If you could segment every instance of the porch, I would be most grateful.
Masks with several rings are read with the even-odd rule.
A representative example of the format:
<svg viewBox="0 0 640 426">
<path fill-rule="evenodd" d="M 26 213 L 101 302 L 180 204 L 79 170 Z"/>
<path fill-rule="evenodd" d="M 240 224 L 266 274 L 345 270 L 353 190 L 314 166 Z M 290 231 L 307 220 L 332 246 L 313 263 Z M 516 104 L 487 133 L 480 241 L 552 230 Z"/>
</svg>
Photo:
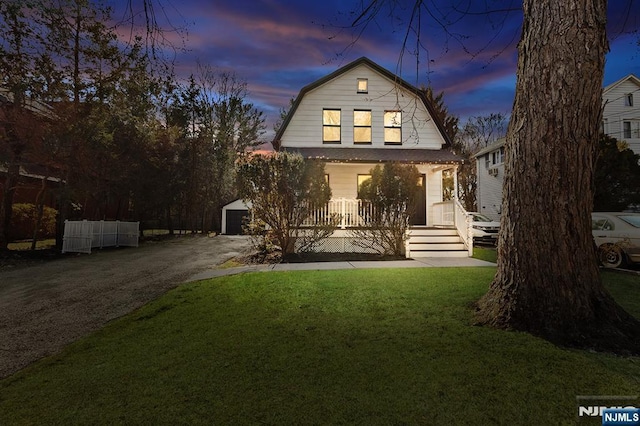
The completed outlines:
<svg viewBox="0 0 640 426">
<path fill-rule="evenodd" d="M 427 212 L 421 212 L 413 217 L 418 219 L 410 227 L 405 245 L 406 249 L 406 257 L 471 257 L 473 253 L 473 234 L 471 226 L 471 218 L 460 203 L 456 200 L 439 202 L 426 206 Z M 359 199 L 341 198 L 333 198 L 325 205 L 317 209 L 303 222 L 303 226 L 308 227 L 336 224 L 338 229 L 331 236 L 316 246 L 316 251 L 327 252 L 355 252 L 362 251 L 352 240 L 349 229 L 368 227 L 368 218 L 372 217 L 375 212 L 372 205 Z M 430 218 L 428 227 L 423 221 L 426 214 Z"/>
</svg>

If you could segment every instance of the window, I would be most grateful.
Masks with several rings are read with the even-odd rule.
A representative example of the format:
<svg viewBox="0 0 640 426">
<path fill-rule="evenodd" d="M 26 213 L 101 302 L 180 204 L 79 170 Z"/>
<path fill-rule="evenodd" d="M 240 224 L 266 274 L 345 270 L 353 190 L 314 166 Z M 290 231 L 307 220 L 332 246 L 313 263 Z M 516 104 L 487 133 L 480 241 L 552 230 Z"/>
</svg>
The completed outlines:
<svg viewBox="0 0 640 426">
<path fill-rule="evenodd" d="M 623 121 L 623 137 L 626 138 L 631 138 L 631 122 L 629 121 Z"/>
<path fill-rule="evenodd" d="M 372 141 L 372 131 L 371 127 L 372 119 L 372 114 L 370 110 L 354 110 L 354 143 L 361 144 L 370 144 Z"/>
<path fill-rule="evenodd" d="M 604 218 L 593 216 L 592 219 L 592 230 L 607 230 L 605 231 L 615 230 L 614 224 Z"/>
<path fill-rule="evenodd" d="M 496 165 L 501 164 L 504 162 L 504 147 L 501 147 L 500 149 L 493 152 L 492 155 L 492 165 Z"/>
<path fill-rule="evenodd" d="M 340 143 L 341 139 L 341 110 L 337 109 L 323 109 L 323 143 Z"/>
<path fill-rule="evenodd" d="M 362 185 L 366 182 L 370 182 L 371 178 L 371 174 L 358 174 L 357 177 L 357 188 L 358 198 L 361 198 L 361 191 Z"/>
<path fill-rule="evenodd" d="M 630 106 L 631 108 L 634 104 L 633 103 L 633 93 L 629 93 L 624 95 L 625 101 L 625 106 Z"/>
<path fill-rule="evenodd" d="M 402 121 L 402 111 L 384 111 L 384 138 L 385 144 L 402 144 L 402 133 L 401 129 Z"/>
<path fill-rule="evenodd" d="M 358 78 L 357 81 L 357 93 L 368 93 L 368 79 L 364 78 Z"/>
<path fill-rule="evenodd" d="M 636 215 L 637 216 L 629 215 L 626 215 L 622 216 L 618 216 L 619 218 L 633 226 L 637 228 L 640 228 L 640 217 Z"/>
</svg>

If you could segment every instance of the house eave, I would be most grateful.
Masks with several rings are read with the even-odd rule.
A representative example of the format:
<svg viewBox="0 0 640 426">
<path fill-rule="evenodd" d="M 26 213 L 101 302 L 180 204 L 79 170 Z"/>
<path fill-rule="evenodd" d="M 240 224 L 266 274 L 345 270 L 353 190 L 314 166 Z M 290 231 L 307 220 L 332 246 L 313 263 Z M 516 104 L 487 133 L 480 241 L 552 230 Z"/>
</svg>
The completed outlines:
<svg viewBox="0 0 640 426">
<path fill-rule="evenodd" d="M 306 159 L 312 159 L 335 163 L 376 163 L 395 162 L 407 164 L 424 164 L 455 165 L 463 163 L 464 159 L 447 149 L 438 150 L 386 148 L 314 148 L 282 147 L 283 151 L 301 154 Z"/>
</svg>

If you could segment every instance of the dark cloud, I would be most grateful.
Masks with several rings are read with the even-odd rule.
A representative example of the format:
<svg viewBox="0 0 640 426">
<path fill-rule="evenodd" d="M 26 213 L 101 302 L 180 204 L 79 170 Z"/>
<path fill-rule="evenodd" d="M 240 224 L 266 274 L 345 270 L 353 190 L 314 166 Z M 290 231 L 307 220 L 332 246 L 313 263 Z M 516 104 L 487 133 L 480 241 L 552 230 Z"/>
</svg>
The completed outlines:
<svg viewBox="0 0 640 426">
<path fill-rule="evenodd" d="M 383 8 L 365 30 L 347 28 L 359 15 L 359 8 L 368 1 L 357 0 L 328 0 L 308 2 L 293 0 L 214 1 L 208 0 L 154 0 L 163 3 L 168 17 L 189 24 L 188 37 L 185 41 L 189 51 L 178 56 L 177 70 L 182 77 L 196 72 L 196 60 L 216 67 L 232 70 L 247 83 L 252 103 L 265 111 L 270 124 L 277 119 L 279 108 L 286 106 L 302 87 L 358 57 L 366 56 L 413 84 L 432 86 L 436 92 L 444 91 L 449 110 L 463 119 L 470 116 L 510 111 L 514 95 L 517 54 L 516 48 L 522 19 L 519 1 L 467 1 L 435 0 L 427 1 L 432 13 L 422 13 L 419 39 L 414 31 L 409 33 L 406 53 L 401 57 L 401 48 L 405 40 L 407 17 L 411 10 L 412 0 L 394 2 L 395 8 Z M 605 70 L 605 85 L 631 73 L 640 74 L 639 18 L 640 14 L 639 0 L 609 1 L 608 25 L 611 47 Z M 415 50 L 420 64 L 416 66 Z"/>
</svg>

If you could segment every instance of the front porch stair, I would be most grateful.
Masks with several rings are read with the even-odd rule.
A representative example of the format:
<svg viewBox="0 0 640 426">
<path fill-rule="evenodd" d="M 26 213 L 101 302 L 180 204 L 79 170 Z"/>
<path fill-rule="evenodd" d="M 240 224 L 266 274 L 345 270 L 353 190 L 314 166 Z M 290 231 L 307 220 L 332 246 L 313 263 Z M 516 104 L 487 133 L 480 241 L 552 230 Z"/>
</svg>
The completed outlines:
<svg viewBox="0 0 640 426">
<path fill-rule="evenodd" d="M 447 257 L 451 258 L 458 257 L 469 257 L 468 251 L 455 228 L 421 228 L 418 227 L 410 229 L 410 233 L 407 245 L 409 252 L 407 257 L 414 258 L 443 257 Z"/>
</svg>

